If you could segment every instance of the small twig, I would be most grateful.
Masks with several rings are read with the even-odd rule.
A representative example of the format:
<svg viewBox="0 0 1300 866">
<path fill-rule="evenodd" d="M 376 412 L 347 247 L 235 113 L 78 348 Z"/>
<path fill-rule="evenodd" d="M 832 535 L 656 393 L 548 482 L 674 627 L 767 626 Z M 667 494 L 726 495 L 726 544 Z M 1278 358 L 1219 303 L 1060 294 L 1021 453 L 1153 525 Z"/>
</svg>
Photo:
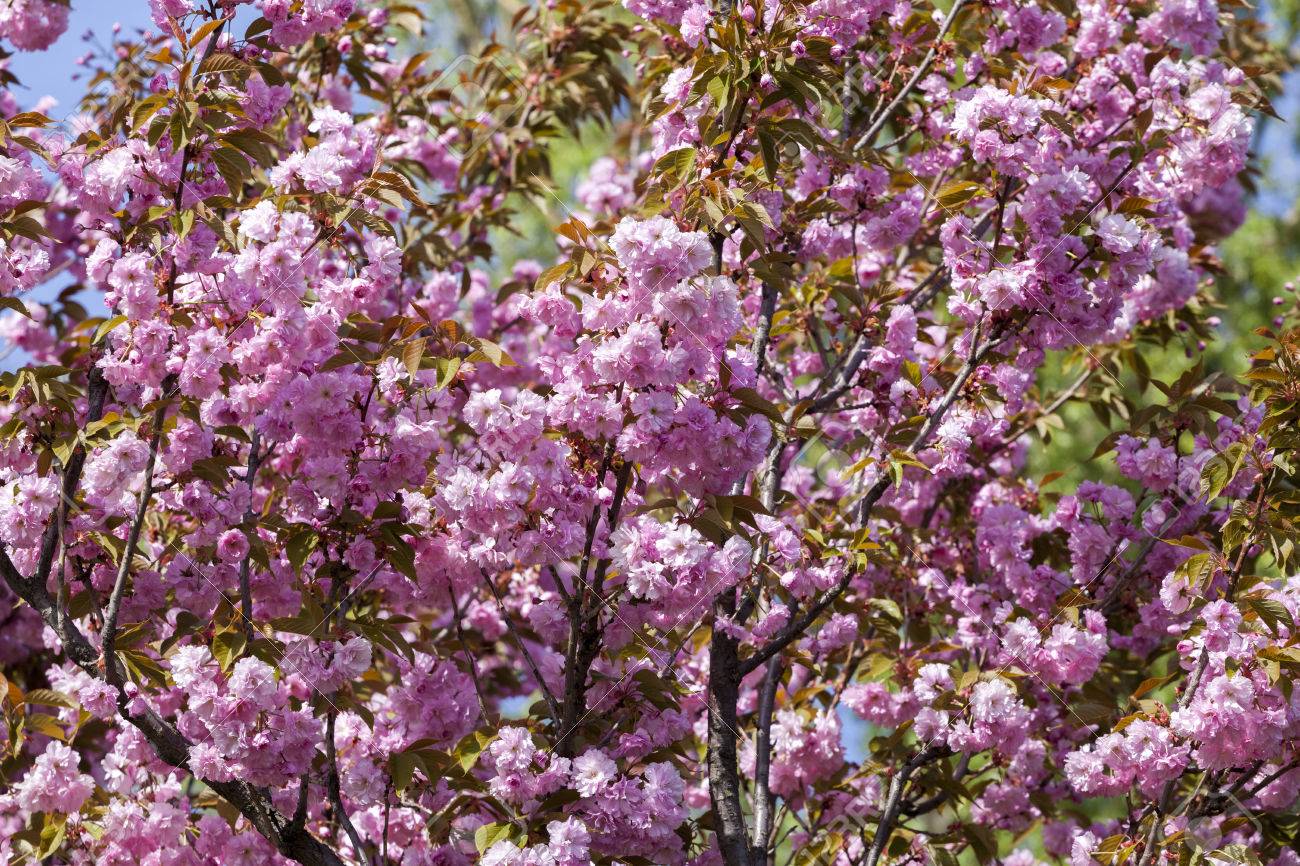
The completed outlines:
<svg viewBox="0 0 1300 866">
<path fill-rule="evenodd" d="M 894 98 L 872 121 L 869 127 L 853 146 L 854 150 L 869 145 L 899 107 L 926 74 L 936 58 L 939 45 L 943 40 L 967 0 L 955 0 L 927 53 L 908 81 Z"/>
<path fill-rule="evenodd" d="M 144 481 L 137 499 L 136 509 L 128 534 L 122 556 L 106 610 L 102 635 L 100 663 L 110 684 L 118 684 L 118 672 L 114 657 L 120 610 L 132 562 L 153 493 L 153 475 L 162 436 L 162 430 L 167 402 L 161 398 L 152 418 L 152 430 L 144 473 Z"/>
<path fill-rule="evenodd" d="M 474 685 L 481 713 L 485 721 L 491 721 L 480 679 L 476 660 L 469 651 L 461 619 L 461 611 L 454 594 L 454 590 L 449 585 L 448 594 L 451 599 L 455 629 Z"/>
<path fill-rule="evenodd" d="M 561 719 L 560 706 L 543 678 L 539 668 L 516 629 L 512 618 L 507 611 L 497 588 L 486 572 L 480 569 L 480 573 L 484 582 L 488 587 L 496 602 L 509 631 L 517 647 L 527 663 L 533 676 L 537 681 L 553 717 L 558 725 Z"/>
<path fill-rule="evenodd" d="M 248 499 L 243 519 L 246 530 L 251 534 L 256 531 L 256 516 L 253 510 L 254 487 L 256 476 L 261 464 L 268 452 L 259 454 L 260 436 L 255 426 L 251 432 L 251 441 L 245 476 Z M 242 559 L 239 572 L 239 586 L 243 627 L 246 639 L 251 644 L 255 635 L 253 620 L 253 606 L 250 579 L 252 551 L 251 542 L 248 551 Z"/>
</svg>

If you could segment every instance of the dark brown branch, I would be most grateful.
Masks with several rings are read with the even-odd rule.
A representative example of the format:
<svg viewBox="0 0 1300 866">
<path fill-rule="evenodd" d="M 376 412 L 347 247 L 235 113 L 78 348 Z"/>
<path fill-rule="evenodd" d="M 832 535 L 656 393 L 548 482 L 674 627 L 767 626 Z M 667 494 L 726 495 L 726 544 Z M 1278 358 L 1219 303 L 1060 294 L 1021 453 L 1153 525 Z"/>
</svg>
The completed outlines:
<svg viewBox="0 0 1300 866">
<path fill-rule="evenodd" d="M 528 665 L 531 673 L 537 681 L 553 717 L 558 723 L 561 718 L 560 706 L 543 678 L 539 668 L 518 632 L 495 584 L 485 571 L 480 570 L 481 576 L 496 601 L 502 617 L 519 651 Z"/>
<path fill-rule="evenodd" d="M 868 856 L 864 866 L 876 866 L 886 847 L 899 817 L 903 792 L 908 782 L 917 769 L 950 753 L 946 746 L 929 747 L 907 761 L 897 775 L 891 780 L 886 800 Z"/>
<path fill-rule="evenodd" d="M 1144 841 L 1142 851 L 1137 862 L 1137 866 L 1150 866 L 1157 849 L 1156 841 L 1162 824 L 1164 814 L 1168 812 L 1171 804 L 1177 779 L 1170 779 L 1164 786 L 1159 801 L 1155 803 L 1151 815 L 1151 824 Z M 1178 710 L 1185 710 L 1193 699 L 1209 663 L 1209 652 L 1203 648 L 1194 671 L 1178 703 Z"/>
<path fill-rule="evenodd" d="M 144 473 L 144 482 L 137 499 L 136 509 L 129 530 L 122 556 L 106 610 L 101 639 L 101 663 L 108 681 L 119 686 L 118 669 L 113 660 L 121 606 L 136 549 L 153 494 L 153 477 L 162 435 L 162 430 L 166 409 L 166 400 L 161 397 L 152 418 L 152 430 Z"/>
<path fill-rule="evenodd" d="M 1037 413 L 1037 419 L 1049 417 L 1077 396 L 1079 389 L 1084 386 L 1095 372 L 1095 368 L 1089 367 L 1068 386 L 1049 404 Z M 1012 445 L 1021 437 L 1034 428 L 1034 422 L 1025 422 L 1002 439 L 1001 443 L 990 451 L 987 456 L 991 456 Z"/>
<path fill-rule="evenodd" d="M 766 365 L 766 357 L 770 334 L 777 303 L 777 287 L 765 281 L 762 287 L 761 307 L 758 325 L 751 349 L 755 359 L 755 376 L 761 376 Z"/>
<path fill-rule="evenodd" d="M 366 864 L 370 864 L 372 860 L 359 834 L 347 813 L 342 800 L 335 742 L 335 711 L 331 709 L 327 714 L 325 743 L 327 766 L 327 782 L 328 794 L 338 822 L 343 828 L 358 857 Z"/>
<path fill-rule="evenodd" d="M 725 617 L 729 618 L 736 612 L 735 588 L 729 587 L 716 596 L 712 605 L 715 624 L 710 641 L 707 705 L 709 791 L 719 847 L 727 866 L 751 866 L 749 837 L 742 808 L 736 739 L 739 687 L 743 677 L 739 665 L 737 641 L 727 630 L 716 625 Z"/>
<path fill-rule="evenodd" d="M 267 790 L 240 781 L 222 782 L 203 780 L 205 784 L 236 808 L 282 855 L 307 866 L 343 866 L 343 862 L 334 851 L 277 810 Z M 60 621 L 44 581 L 22 576 L 6 552 L 0 547 L 0 573 L 9 587 L 34 609 L 57 634 L 67 656 L 92 677 L 105 678 L 99 665 L 101 656 L 69 617 Z M 135 714 L 128 712 L 125 694 L 119 687 L 118 707 L 120 716 L 141 731 L 161 760 L 174 767 L 190 772 L 188 765 L 190 744 L 174 726 L 151 709 Z M 113 656 L 107 660 L 115 667 L 119 683 L 121 679 L 120 662 Z"/>
<path fill-rule="evenodd" d="M 259 453 L 260 438 L 257 429 L 253 428 L 251 434 L 251 441 L 245 476 L 248 500 L 243 519 L 244 525 L 250 533 L 255 532 L 256 524 L 256 516 L 253 510 L 254 487 L 256 476 L 267 453 Z M 253 552 L 251 543 L 249 549 L 242 559 L 239 572 L 239 590 L 244 633 L 250 644 L 254 640 L 253 605 L 250 581 L 251 563 Z"/>
<path fill-rule="evenodd" d="M 593 547 L 600 514 L 597 508 L 589 521 L 584 564 L 578 575 L 585 585 L 576 586 L 568 602 L 569 636 L 566 652 L 564 698 L 561 712 L 556 717 L 560 733 L 555 747 L 562 756 L 571 757 L 575 744 L 571 736 L 587 712 L 586 699 L 588 675 L 601 646 L 601 632 L 599 620 L 603 584 L 610 562 L 608 558 L 599 557 L 590 584 L 585 583 L 586 563 Z M 608 533 L 615 529 L 631 476 L 632 462 L 624 461 L 619 468 L 616 478 L 614 494 L 605 516 Z M 604 467 L 613 461 L 612 445 L 606 456 Z"/>
<path fill-rule="evenodd" d="M 741 663 L 741 676 L 747 675 L 799 637 L 848 589 L 857 572 L 851 569 L 847 569 L 835 586 L 823 591 L 815 601 L 760 649 Z M 929 416 L 907 448 L 908 452 L 914 452 L 926 444 L 960 394 L 966 383 L 987 354 L 1002 338 L 996 331 L 984 345 L 978 346 L 978 328 L 974 343 L 976 347 L 938 403 L 930 411 Z M 865 526 L 872 510 L 892 484 L 890 473 L 884 473 L 868 490 L 859 504 L 859 524 Z"/>
<path fill-rule="evenodd" d="M 87 410 L 83 428 L 101 419 L 109 387 L 97 365 L 92 358 L 87 384 Z M 61 492 L 61 499 L 65 506 L 70 506 L 75 500 L 87 455 L 85 445 L 79 443 L 69 457 L 63 472 Z M 43 584 L 48 579 L 58 544 L 59 527 L 56 517 L 52 517 L 43 534 L 35 577 Z"/>
<path fill-rule="evenodd" d="M 909 818 L 927 814 L 945 803 L 951 794 L 948 790 L 944 790 L 926 799 L 909 805 L 904 805 L 901 814 L 905 817 Z M 962 754 L 952 778 L 954 782 L 959 782 L 968 774 L 970 754 Z"/>
<path fill-rule="evenodd" d="M 467 644 L 463 626 L 461 621 L 462 617 L 461 611 L 454 594 L 454 590 L 449 585 L 448 594 L 451 600 L 455 630 L 470 674 L 474 685 L 480 710 L 484 720 L 490 722 L 492 718 L 489 712 L 479 675 L 477 663 Z"/>
</svg>

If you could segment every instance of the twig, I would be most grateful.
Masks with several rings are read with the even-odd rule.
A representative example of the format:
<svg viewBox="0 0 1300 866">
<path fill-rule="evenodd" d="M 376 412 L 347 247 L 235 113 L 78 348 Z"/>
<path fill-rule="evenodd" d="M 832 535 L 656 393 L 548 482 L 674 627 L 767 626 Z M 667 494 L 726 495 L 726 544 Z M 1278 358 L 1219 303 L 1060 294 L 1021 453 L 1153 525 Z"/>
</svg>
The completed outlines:
<svg viewBox="0 0 1300 866">
<path fill-rule="evenodd" d="M 546 683 L 535 661 L 518 633 L 511 617 L 505 607 L 503 601 L 497 588 L 486 572 L 480 568 L 480 573 L 484 581 L 497 603 L 508 630 L 512 636 L 517 647 L 527 663 L 533 676 L 537 681 L 554 719 L 558 725 L 562 717 L 559 704 Z"/>
<path fill-rule="evenodd" d="M 939 45 L 943 40 L 958 14 L 967 0 L 955 0 L 927 53 L 908 81 L 891 102 L 875 117 L 867 130 L 853 146 L 855 150 L 869 145 L 899 107 L 928 71 L 935 59 Z"/>
<path fill-rule="evenodd" d="M 251 433 L 251 441 L 245 476 L 248 500 L 243 518 L 244 525 L 250 533 L 255 532 L 256 516 L 252 509 L 255 479 L 265 454 L 259 454 L 260 436 L 255 426 Z M 250 580 L 252 551 L 252 544 L 242 559 L 239 572 L 239 586 L 243 627 L 246 639 L 251 644 L 254 638 L 253 607 Z"/>
<path fill-rule="evenodd" d="M 153 493 L 153 474 L 162 435 L 162 429 L 167 403 L 160 397 L 159 404 L 153 413 L 152 430 L 144 473 L 144 481 L 138 496 L 135 513 L 128 534 L 122 556 L 106 610 L 101 643 L 101 665 L 109 682 L 115 685 L 119 684 L 117 667 L 113 662 L 120 610 L 132 562 Z"/>
</svg>

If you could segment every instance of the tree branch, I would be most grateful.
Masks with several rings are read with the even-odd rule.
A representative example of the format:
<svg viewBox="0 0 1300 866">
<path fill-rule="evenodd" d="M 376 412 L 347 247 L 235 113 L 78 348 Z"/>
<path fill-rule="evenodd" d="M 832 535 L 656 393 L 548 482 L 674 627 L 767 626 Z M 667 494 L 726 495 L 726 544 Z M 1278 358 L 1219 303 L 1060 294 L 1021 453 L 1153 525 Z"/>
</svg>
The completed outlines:
<svg viewBox="0 0 1300 866">
<path fill-rule="evenodd" d="M 716 596 L 713 603 L 714 626 L 710 640 L 707 709 L 709 790 L 719 847 L 727 866 L 751 866 L 750 845 L 741 799 L 736 738 L 739 686 L 743 677 L 738 663 L 737 642 L 719 623 L 736 612 L 735 588 L 729 586 Z"/>
<path fill-rule="evenodd" d="M 908 81 L 893 100 L 875 117 L 867 130 L 853 146 L 854 150 L 869 145 L 899 107 L 928 71 L 935 59 L 939 45 L 943 40 L 958 14 L 967 0 L 955 0 L 927 53 Z"/>
<path fill-rule="evenodd" d="M 857 572 L 849 568 L 834 586 L 822 592 L 803 614 L 794 619 L 765 645 L 740 664 L 741 677 L 753 671 L 804 633 L 807 628 L 848 589 Z M 975 348 L 944 395 L 931 411 L 929 417 L 906 449 L 913 453 L 927 443 L 971 376 L 987 354 L 1001 339 L 1001 333 L 996 331 L 987 342 L 978 346 L 978 328 L 975 334 Z M 859 524 L 865 526 L 873 508 L 893 483 L 890 474 L 884 473 L 868 490 L 859 504 Z"/>
<path fill-rule="evenodd" d="M 248 500 L 243 518 L 243 522 L 250 532 L 256 531 L 256 516 L 253 510 L 254 483 L 262 462 L 269 452 L 259 454 L 260 437 L 255 427 L 251 431 L 251 441 L 245 476 Z M 249 549 L 242 559 L 239 572 L 239 586 L 241 609 L 245 636 L 250 644 L 254 638 L 253 607 L 250 580 L 251 562 L 253 551 L 251 543 Z"/>
<path fill-rule="evenodd" d="M 587 712 L 586 699 L 588 674 L 600 649 L 601 639 L 599 620 L 602 587 L 610 562 L 607 557 L 599 557 L 590 584 L 574 587 L 574 592 L 568 602 L 569 634 L 565 665 L 564 699 L 561 713 L 556 716 L 560 734 L 555 747 L 562 756 L 571 757 L 574 746 L 570 736 Z M 632 463 L 624 460 L 617 473 L 613 498 L 606 513 L 606 523 L 609 533 L 615 529 L 631 476 Z M 599 523 L 598 508 L 589 522 L 585 553 L 579 579 L 585 581 L 586 564 L 590 557 Z M 612 449 L 607 452 L 605 465 L 612 461 L 613 453 Z M 602 470 L 600 482 L 604 483 Z"/>
<path fill-rule="evenodd" d="M 203 779 L 205 784 L 235 807 L 282 855 L 307 866 L 345 866 L 334 851 L 277 810 L 268 791 L 241 781 L 221 782 Z M 4 549 L 0 547 L 0 572 L 9 588 L 37 611 L 58 636 L 68 657 L 93 678 L 105 679 L 105 672 L 100 667 L 101 656 L 69 617 L 60 621 L 44 582 L 22 576 Z M 172 766 L 192 773 L 188 765 L 190 743 L 173 725 L 149 707 L 142 713 L 128 713 L 126 696 L 121 686 L 120 663 L 112 656 L 105 657 L 117 672 L 119 715 L 142 732 L 160 759 Z"/>
<path fill-rule="evenodd" d="M 527 663 L 534 678 L 536 679 L 554 719 L 559 723 L 561 718 L 560 706 L 542 676 L 539 668 L 515 627 L 514 622 L 505 607 L 499 591 L 486 572 L 480 569 L 480 573 L 485 583 L 496 601 L 506 626 L 521 654 Z"/>
<path fill-rule="evenodd" d="M 356 853 L 363 863 L 370 864 L 372 860 L 359 834 L 347 813 L 342 800 L 340 787 L 335 740 L 335 712 L 332 708 L 327 714 L 325 742 L 327 765 L 327 782 L 328 794 L 336 815 Z"/>
<path fill-rule="evenodd" d="M 761 376 L 766 365 L 766 357 L 770 334 L 777 303 L 777 290 L 775 286 L 765 281 L 762 286 L 761 305 L 758 324 L 751 349 L 755 359 L 755 376 Z"/>
<path fill-rule="evenodd" d="M 755 741 L 756 758 L 755 765 L 754 822 L 752 863 L 762 866 L 767 863 L 774 816 L 774 801 L 770 790 L 771 734 L 775 697 L 780 679 L 780 655 L 774 655 L 768 662 L 760 693 Z"/>
<path fill-rule="evenodd" d="M 162 435 L 162 429 L 166 408 L 166 401 L 161 397 L 152 419 L 152 430 L 144 473 L 143 485 L 138 496 L 136 508 L 106 610 L 101 639 L 101 662 L 106 677 L 111 684 L 120 685 L 117 667 L 113 660 L 121 606 L 131 565 L 153 494 L 153 475 Z"/>
<path fill-rule="evenodd" d="M 947 746 L 937 746 L 928 748 L 909 759 L 900 771 L 891 781 L 886 800 L 868 856 L 864 866 L 876 866 L 888 843 L 900 814 L 902 795 L 909 780 L 917 769 L 949 753 Z"/>
<path fill-rule="evenodd" d="M 108 385 L 96 363 L 92 360 L 87 383 L 87 413 L 81 429 L 101 419 L 108 390 Z M 84 444 L 78 442 L 64 467 L 61 490 L 61 498 L 65 507 L 74 503 L 87 454 Z M 44 532 L 34 578 L 44 584 L 50 573 L 59 539 L 59 526 L 56 514 L 51 519 Z"/>
</svg>

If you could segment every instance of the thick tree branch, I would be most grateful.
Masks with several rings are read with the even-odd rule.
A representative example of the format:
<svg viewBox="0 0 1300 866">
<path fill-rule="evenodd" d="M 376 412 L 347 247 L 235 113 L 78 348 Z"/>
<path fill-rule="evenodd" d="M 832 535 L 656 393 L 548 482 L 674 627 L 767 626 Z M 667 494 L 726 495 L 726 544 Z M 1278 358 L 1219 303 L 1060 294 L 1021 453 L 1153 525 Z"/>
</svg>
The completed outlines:
<svg viewBox="0 0 1300 866">
<path fill-rule="evenodd" d="M 948 754 L 950 750 L 945 746 L 938 746 L 925 749 L 908 760 L 891 781 L 882 813 L 864 866 L 876 866 L 888 843 L 900 814 L 903 793 L 908 782 L 917 769 Z"/>
<path fill-rule="evenodd" d="M 335 742 L 335 712 L 332 708 L 327 714 L 325 742 L 327 766 L 327 783 L 328 793 L 336 818 L 344 830 L 358 857 L 366 864 L 370 864 L 372 860 L 356 828 L 348 815 L 342 800 Z"/>
<path fill-rule="evenodd" d="M 761 305 L 758 324 L 751 348 L 752 353 L 755 358 L 755 376 L 761 376 L 766 366 L 766 358 L 773 318 L 775 313 L 778 297 L 777 287 L 765 281 L 762 287 Z"/>
<path fill-rule="evenodd" d="M 729 586 L 716 596 L 713 603 L 713 618 L 715 623 L 710 640 L 707 708 L 709 789 L 719 847 L 727 866 L 751 866 L 749 835 L 742 807 L 736 738 L 739 688 L 742 677 L 739 667 L 736 638 L 717 624 L 736 613 L 735 589 Z"/>
<path fill-rule="evenodd" d="M 586 697 L 589 673 L 601 646 L 599 619 L 603 584 L 610 562 L 606 556 L 598 558 L 591 583 L 585 581 L 586 564 L 593 549 L 600 513 L 597 508 L 589 522 L 583 565 L 579 573 L 584 585 L 575 587 L 567 605 L 570 629 L 566 652 L 564 698 L 562 708 L 557 718 L 559 733 L 556 748 L 562 756 L 571 757 L 575 744 L 571 735 L 587 712 Z M 605 515 L 607 531 L 611 532 L 615 529 L 631 476 L 632 462 L 624 461 L 619 468 L 616 478 L 614 494 Z M 606 457 L 605 466 L 613 459 L 612 446 Z"/>
</svg>

